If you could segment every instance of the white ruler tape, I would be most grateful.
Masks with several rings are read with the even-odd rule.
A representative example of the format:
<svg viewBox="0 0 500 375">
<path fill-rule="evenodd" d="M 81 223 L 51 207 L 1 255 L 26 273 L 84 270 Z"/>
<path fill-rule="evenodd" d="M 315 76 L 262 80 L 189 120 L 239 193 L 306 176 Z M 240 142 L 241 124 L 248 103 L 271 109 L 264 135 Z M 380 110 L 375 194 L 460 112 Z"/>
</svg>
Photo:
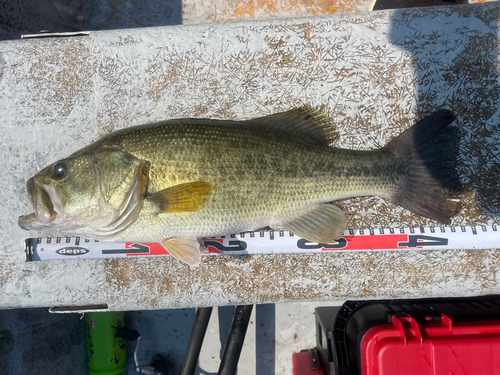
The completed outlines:
<svg viewBox="0 0 500 375">
<path fill-rule="evenodd" d="M 209 255 L 220 254 L 264 254 L 287 253 L 306 253 L 328 251 L 372 251 L 395 250 L 438 250 L 461 249 L 493 249 L 500 246 L 500 231 L 494 226 L 431 227 L 346 230 L 344 236 L 335 243 L 327 244 L 321 244 L 309 242 L 287 231 L 268 231 L 246 232 L 234 235 L 202 239 L 208 250 L 205 254 Z M 77 237 L 58 238 L 32 238 L 26 240 L 26 251 L 27 261 L 33 261 L 63 259 L 102 258 L 119 258 L 143 256 L 164 256 L 169 254 L 159 243 L 116 243 L 88 240 Z"/>
</svg>

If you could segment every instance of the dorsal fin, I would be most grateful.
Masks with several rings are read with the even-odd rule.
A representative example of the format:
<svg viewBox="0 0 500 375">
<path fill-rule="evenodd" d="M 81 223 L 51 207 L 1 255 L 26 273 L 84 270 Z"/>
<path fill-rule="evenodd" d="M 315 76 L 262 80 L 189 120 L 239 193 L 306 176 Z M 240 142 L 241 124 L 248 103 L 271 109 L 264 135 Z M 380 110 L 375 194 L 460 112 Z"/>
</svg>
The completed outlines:
<svg viewBox="0 0 500 375">
<path fill-rule="evenodd" d="M 295 134 L 305 142 L 320 146 L 329 146 L 336 142 L 339 138 L 339 134 L 335 125 L 331 119 L 324 113 L 309 106 L 305 106 L 296 109 L 250 120 L 249 123 L 255 123 L 261 125 L 282 129 Z"/>
</svg>

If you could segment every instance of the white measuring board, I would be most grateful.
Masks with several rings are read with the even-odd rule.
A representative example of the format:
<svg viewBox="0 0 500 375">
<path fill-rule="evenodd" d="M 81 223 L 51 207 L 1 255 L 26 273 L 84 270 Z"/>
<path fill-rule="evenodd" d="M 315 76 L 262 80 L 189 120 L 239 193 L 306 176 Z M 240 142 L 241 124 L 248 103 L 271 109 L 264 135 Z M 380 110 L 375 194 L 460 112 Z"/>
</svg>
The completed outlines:
<svg viewBox="0 0 500 375">
<path fill-rule="evenodd" d="M 331 251 L 372 251 L 395 250 L 435 250 L 470 249 L 494 249 L 500 246 L 500 233 L 495 225 L 487 226 L 431 227 L 346 230 L 343 237 L 334 243 L 328 244 L 313 243 L 296 236 L 292 233 L 287 231 L 264 231 L 248 232 L 227 236 L 205 238 L 201 241 L 208 250 L 202 255 L 232 254 L 230 255 L 251 254 L 304 253 Z M 83 239 L 79 237 L 59 237 L 57 238 L 30 238 L 25 241 L 26 261 L 38 261 L 59 259 L 106 258 L 121 258 L 143 256 L 165 256 L 170 254 L 158 243 L 114 243 Z"/>
</svg>

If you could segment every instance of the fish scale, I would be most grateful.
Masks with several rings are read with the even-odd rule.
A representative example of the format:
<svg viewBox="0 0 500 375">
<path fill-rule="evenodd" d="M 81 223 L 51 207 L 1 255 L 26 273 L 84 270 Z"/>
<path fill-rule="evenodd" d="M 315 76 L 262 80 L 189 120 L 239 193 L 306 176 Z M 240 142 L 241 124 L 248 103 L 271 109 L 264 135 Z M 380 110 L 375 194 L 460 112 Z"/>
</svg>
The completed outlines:
<svg viewBox="0 0 500 375">
<path fill-rule="evenodd" d="M 206 236 L 252 229 L 294 218 L 315 204 L 359 195 L 386 194 L 397 182 L 385 177 L 386 171 L 395 163 L 392 158 L 381 151 L 356 151 L 306 144 L 292 134 L 282 130 L 239 124 L 205 124 L 199 121 L 192 123 L 165 122 L 154 129 L 139 128 L 125 131 L 107 139 L 107 143 L 116 144 L 138 158 L 151 161 L 149 192 L 153 193 L 181 183 L 195 181 L 211 181 L 214 185 L 214 192 L 202 211 L 179 214 L 156 215 L 153 208 L 148 215 L 146 207 L 135 223 L 117 239 L 122 240 L 128 237 L 160 241 L 165 237 L 165 231 L 147 229 L 154 227 L 152 223 L 159 221 L 162 228 L 168 228 L 169 237 L 197 235 L 201 232 Z M 146 151 L 138 146 L 144 132 L 157 141 Z M 192 136 L 196 130 L 196 137 Z"/>
</svg>

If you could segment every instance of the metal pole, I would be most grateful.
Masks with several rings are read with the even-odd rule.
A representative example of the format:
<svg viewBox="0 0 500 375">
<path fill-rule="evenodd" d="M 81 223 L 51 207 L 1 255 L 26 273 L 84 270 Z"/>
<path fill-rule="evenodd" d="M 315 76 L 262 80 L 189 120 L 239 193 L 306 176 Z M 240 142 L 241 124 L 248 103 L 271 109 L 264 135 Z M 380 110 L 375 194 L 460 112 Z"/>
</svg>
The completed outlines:
<svg viewBox="0 0 500 375">
<path fill-rule="evenodd" d="M 201 348 L 212 311 L 212 307 L 204 307 L 197 309 L 193 326 L 185 357 L 183 364 L 180 371 L 180 375 L 193 375 L 195 372 Z"/>
<path fill-rule="evenodd" d="M 228 339 L 226 343 L 224 351 L 218 373 L 218 375 L 234 375 L 237 369 L 239 359 L 244 341 L 250 318 L 253 307 L 253 305 L 249 305 L 245 306 L 237 306 L 234 315 L 231 328 Z"/>
</svg>

